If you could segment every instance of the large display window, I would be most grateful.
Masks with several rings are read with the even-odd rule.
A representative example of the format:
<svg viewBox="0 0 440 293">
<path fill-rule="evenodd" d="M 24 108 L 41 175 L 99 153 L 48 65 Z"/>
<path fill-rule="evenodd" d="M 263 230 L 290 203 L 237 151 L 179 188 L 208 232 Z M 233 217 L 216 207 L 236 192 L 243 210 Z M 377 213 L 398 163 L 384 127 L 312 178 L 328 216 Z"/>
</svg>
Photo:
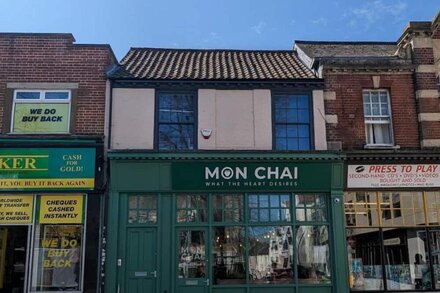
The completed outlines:
<svg viewBox="0 0 440 293">
<path fill-rule="evenodd" d="M 194 262 L 205 273 L 204 257 L 195 253 L 199 250 L 210 252 L 212 262 L 212 284 L 224 286 L 246 284 L 259 285 L 282 284 L 287 285 L 296 283 L 311 284 L 331 284 L 330 245 L 328 215 L 328 196 L 324 194 L 262 193 L 242 194 L 216 193 L 218 194 L 179 194 L 175 196 L 176 212 L 175 221 L 179 230 L 177 235 L 181 242 L 178 247 L 178 278 L 198 278 L 201 270 L 193 270 L 192 275 L 182 268 L 187 267 Z M 205 238 L 187 234 L 191 227 L 200 227 L 197 233 L 208 233 L 207 242 L 199 240 Z"/>
<path fill-rule="evenodd" d="M 398 191 L 376 192 L 363 191 L 345 193 L 345 206 L 348 261 L 350 272 L 349 284 L 352 291 L 370 291 L 374 290 L 395 291 L 440 289 L 439 270 L 439 212 L 440 206 L 440 197 L 438 192 L 402 192 Z"/>
</svg>

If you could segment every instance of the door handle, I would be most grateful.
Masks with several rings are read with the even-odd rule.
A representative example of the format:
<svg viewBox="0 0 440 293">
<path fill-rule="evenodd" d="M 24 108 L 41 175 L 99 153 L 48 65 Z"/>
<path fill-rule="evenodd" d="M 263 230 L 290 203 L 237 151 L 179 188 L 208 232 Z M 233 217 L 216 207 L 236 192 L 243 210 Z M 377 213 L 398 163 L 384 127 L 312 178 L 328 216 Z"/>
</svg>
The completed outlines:
<svg viewBox="0 0 440 293">
<path fill-rule="evenodd" d="M 157 271 L 154 271 L 149 273 L 155 278 L 157 278 Z"/>
</svg>

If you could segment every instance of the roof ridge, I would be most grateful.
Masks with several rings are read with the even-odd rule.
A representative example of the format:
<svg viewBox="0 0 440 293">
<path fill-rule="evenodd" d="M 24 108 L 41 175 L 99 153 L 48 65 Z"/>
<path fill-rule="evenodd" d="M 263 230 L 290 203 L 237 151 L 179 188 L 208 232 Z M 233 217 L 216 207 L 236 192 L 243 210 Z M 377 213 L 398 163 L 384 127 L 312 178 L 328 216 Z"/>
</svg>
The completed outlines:
<svg viewBox="0 0 440 293">
<path fill-rule="evenodd" d="M 226 49 L 218 48 L 214 49 L 200 48 L 168 48 L 148 47 L 130 47 L 129 51 L 134 50 L 160 50 L 167 51 L 198 52 L 222 52 L 226 51 L 231 52 L 250 52 L 275 53 L 279 52 L 286 53 L 293 53 L 293 49 L 272 49 L 274 50 L 266 49 L 256 49 L 258 50 L 250 49 Z"/>
<path fill-rule="evenodd" d="M 298 40 L 294 40 L 295 44 L 330 44 L 351 45 L 397 45 L 397 41 L 314 41 Z"/>
</svg>

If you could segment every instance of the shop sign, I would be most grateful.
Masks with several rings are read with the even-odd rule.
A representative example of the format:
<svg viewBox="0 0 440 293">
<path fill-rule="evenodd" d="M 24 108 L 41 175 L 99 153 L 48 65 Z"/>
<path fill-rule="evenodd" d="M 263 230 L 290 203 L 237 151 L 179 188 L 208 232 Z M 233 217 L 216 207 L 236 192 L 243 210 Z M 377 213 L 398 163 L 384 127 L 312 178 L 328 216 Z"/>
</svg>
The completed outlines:
<svg viewBox="0 0 440 293">
<path fill-rule="evenodd" d="M 67 133 L 69 130 L 69 121 L 70 103 L 60 103 L 56 104 L 48 103 L 16 103 L 15 106 L 13 124 L 13 132 L 18 133 Z"/>
<path fill-rule="evenodd" d="M 282 190 L 315 190 L 317 191 L 330 189 L 331 175 L 331 164 L 325 164 L 313 163 L 311 164 L 289 163 L 200 163 L 172 163 L 172 181 L 173 189 L 178 190 Z"/>
<path fill-rule="evenodd" d="M 0 224 L 28 224 L 32 223 L 33 219 L 33 210 L 34 196 L 30 195 L 0 195 Z"/>
<path fill-rule="evenodd" d="M 347 171 L 347 188 L 415 188 L 440 187 L 440 164 L 409 164 L 403 165 L 391 164 L 387 165 L 383 164 L 379 165 L 349 165 Z"/>
<path fill-rule="evenodd" d="M 48 195 L 40 197 L 39 216 L 39 224 L 80 224 L 83 222 L 84 206 L 84 195 Z"/>
<path fill-rule="evenodd" d="M 21 149 L 17 148 L 15 149 L 0 149 L 0 191 L 9 190 L 41 190 L 50 189 L 54 190 L 77 189 L 84 189 L 89 190 L 94 188 L 95 182 L 95 148 L 57 148 Z"/>
</svg>

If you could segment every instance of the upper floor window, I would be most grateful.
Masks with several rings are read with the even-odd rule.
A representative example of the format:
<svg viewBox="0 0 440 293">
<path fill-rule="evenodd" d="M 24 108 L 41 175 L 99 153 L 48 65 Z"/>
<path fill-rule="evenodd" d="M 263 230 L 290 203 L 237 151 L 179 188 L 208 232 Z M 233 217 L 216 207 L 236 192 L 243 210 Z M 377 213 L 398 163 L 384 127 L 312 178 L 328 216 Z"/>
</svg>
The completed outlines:
<svg viewBox="0 0 440 293">
<path fill-rule="evenodd" d="M 71 105 L 71 92 L 68 90 L 14 90 L 12 117 L 11 118 L 11 132 L 16 133 L 69 133 Z"/>
<path fill-rule="evenodd" d="M 389 146 L 393 145 L 392 133 L 391 114 L 389 94 L 387 90 L 365 90 L 363 93 L 364 117 L 366 133 L 366 141 L 367 145 L 382 146 Z"/>
<path fill-rule="evenodd" d="M 158 120 L 157 124 L 158 140 L 157 145 L 159 150 L 190 150 L 195 149 L 195 138 L 196 130 L 195 120 L 196 96 L 194 93 L 186 92 L 158 92 Z"/>
<path fill-rule="evenodd" d="M 311 143 L 310 102 L 309 96 L 305 95 L 285 94 L 277 94 L 273 96 L 274 143 L 276 150 L 311 150 Z"/>
</svg>

